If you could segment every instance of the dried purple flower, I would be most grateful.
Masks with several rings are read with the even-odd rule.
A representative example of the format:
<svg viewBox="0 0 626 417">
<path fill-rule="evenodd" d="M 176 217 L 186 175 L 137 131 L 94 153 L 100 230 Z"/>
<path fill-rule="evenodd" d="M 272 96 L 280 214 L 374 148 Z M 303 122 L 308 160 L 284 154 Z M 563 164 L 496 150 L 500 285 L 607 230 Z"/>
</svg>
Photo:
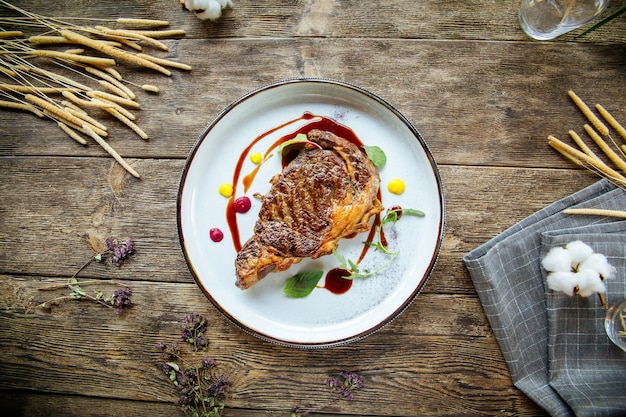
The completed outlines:
<svg viewBox="0 0 626 417">
<path fill-rule="evenodd" d="M 156 346 L 157 349 L 161 350 L 162 354 L 162 358 L 167 361 L 179 359 L 180 355 L 180 350 L 177 342 L 167 343 L 168 344 L 159 342 Z"/>
<path fill-rule="evenodd" d="M 197 313 L 190 313 L 180 322 L 179 326 L 182 330 L 181 339 L 192 345 L 194 350 L 195 351 L 206 348 L 208 345 L 208 340 L 205 334 L 207 327 L 207 321 L 203 316 Z"/>
<path fill-rule="evenodd" d="M 111 238 L 106 238 L 105 243 L 106 251 L 101 254 L 97 255 L 96 258 L 98 261 L 102 261 L 105 256 L 109 255 L 112 263 L 116 266 L 120 267 L 128 255 L 134 253 L 135 247 L 133 239 L 129 238 L 122 244 L 118 243 L 117 239 Z"/>
<path fill-rule="evenodd" d="M 363 387 L 363 378 L 354 372 L 344 371 L 337 376 L 332 376 L 328 378 L 327 385 L 334 389 L 338 394 L 349 401 L 354 401 L 354 391 Z"/>
<path fill-rule="evenodd" d="M 208 358 L 206 358 L 201 361 L 201 367 L 207 369 L 212 368 L 216 366 L 216 362 L 214 359 Z"/>
<path fill-rule="evenodd" d="M 113 300 L 112 298 L 112 303 L 115 308 L 115 314 L 120 314 L 124 308 L 131 306 L 131 297 L 132 293 L 131 288 L 127 287 L 128 288 L 120 288 L 114 291 Z"/>
<path fill-rule="evenodd" d="M 363 387 L 363 378 L 359 375 L 355 373 L 347 371 L 340 372 L 340 377 L 344 378 L 344 385 L 352 390 L 359 389 Z"/>
<path fill-rule="evenodd" d="M 221 402 L 225 397 L 226 392 L 229 390 L 230 386 L 228 381 L 228 377 L 223 374 L 215 378 L 214 379 L 211 384 L 207 387 L 205 395 L 209 397 L 215 398 L 217 400 Z"/>
</svg>

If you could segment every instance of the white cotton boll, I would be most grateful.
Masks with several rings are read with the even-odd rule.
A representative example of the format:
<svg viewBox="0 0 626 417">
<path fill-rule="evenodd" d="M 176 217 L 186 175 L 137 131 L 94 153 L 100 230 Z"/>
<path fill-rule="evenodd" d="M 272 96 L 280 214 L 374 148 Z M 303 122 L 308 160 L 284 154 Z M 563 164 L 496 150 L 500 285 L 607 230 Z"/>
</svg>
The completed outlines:
<svg viewBox="0 0 626 417">
<path fill-rule="evenodd" d="M 232 7 L 234 3 L 230 0 L 185 0 L 185 8 L 195 13 L 197 17 L 203 20 L 216 20 L 221 16 L 223 8 Z"/>
<path fill-rule="evenodd" d="M 209 0 L 206 8 L 202 12 L 196 13 L 197 17 L 203 20 L 215 20 L 221 17 L 221 11 L 222 9 L 219 3 L 215 0 Z"/>
<path fill-rule="evenodd" d="M 575 273 L 563 271 L 553 272 L 547 275 L 546 281 L 549 288 L 554 291 L 561 291 L 571 296 L 574 295 L 575 290 L 578 285 L 578 281 Z"/>
<path fill-rule="evenodd" d="M 591 269 L 586 269 L 580 271 L 576 273 L 576 279 L 578 283 L 578 295 L 582 297 L 587 297 L 592 294 L 597 293 L 603 293 L 607 290 L 598 272 Z"/>
<path fill-rule="evenodd" d="M 185 0 L 184 4 L 185 8 L 191 11 L 202 10 L 206 9 L 208 7 L 209 3 L 212 0 Z"/>
<path fill-rule="evenodd" d="M 616 273 L 616 269 L 608 262 L 607 258 L 603 254 L 597 253 L 593 253 L 586 258 L 579 266 L 579 270 L 586 270 L 590 269 L 596 271 L 602 278 L 607 279 L 611 279 L 615 277 Z"/>
<path fill-rule="evenodd" d="M 566 249 L 570 252 L 570 255 L 572 259 L 572 265 L 574 266 L 580 263 L 593 253 L 593 249 L 591 247 L 579 240 L 571 242 L 566 245 Z"/>
<path fill-rule="evenodd" d="M 542 266 L 548 271 L 554 272 L 558 271 L 563 272 L 571 272 L 571 263 L 572 265 L 571 255 L 568 250 L 562 247 L 554 247 L 548 252 L 542 261 Z"/>
</svg>

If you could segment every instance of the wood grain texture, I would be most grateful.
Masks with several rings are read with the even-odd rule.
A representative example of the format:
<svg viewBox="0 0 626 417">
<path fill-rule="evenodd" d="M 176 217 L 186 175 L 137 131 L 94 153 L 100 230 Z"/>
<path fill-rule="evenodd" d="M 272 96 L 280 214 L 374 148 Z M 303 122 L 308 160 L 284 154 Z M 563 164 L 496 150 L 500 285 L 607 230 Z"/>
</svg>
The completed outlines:
<svg viewBox="0 0 626 417">
<path fill-rule="evenodd" d="M 163 92 L 156 96 L 137 91 L 142 110 L 136 111 L 138 125 L 148 133 L 151 139 L 145 142 L 116 120 L 106 114 L 99 118 L 110 128 L 109 142 L 123 157 L 185 158 L 197 138 L 208 123 L 229 104 L 251 90 L 281 79 L 307 77 L 333 78 L 359 85 L 377 94 L 398 108 L 423 134 L 440 164 L 565 167 L 570 165 L 547 146 L 547 134 L 565 138 L 569 129 L 576 129 L 581 135 L 585 119 L 567 96 L 567 89 L 575 90 L 591 105 L 602 103 L 620 120 L 626 118 L 626 96 L 623 89 L 626 79 L 626 45 L 553 44 L 507 43 L 464 41 L 441 42 L 406 40 L 331 40 L 325 39 L 283 40 L 219 40 L 209 46 L 205 57 L 198 57 L 195 51 L 203 48 L 206 42 L 194 40 L 176 40 L 172 59 L 190 63 L 194 69 L 190 72 L 174 72 L 171 78 L 146 72 L 132 73 L 126 78 L 137 83 L 148 82 L 159 86 Z M 12 135 L 0 134 L 0 152 L 4 155 L 50 155 L 107 156 L 92 140 L 88 146 L 82 146 L 68 137 L 50 121 L 20 112 L 4 112 L 0 122 L 2 132 L 12 131 Z M 541 148 L 544 152 L 527 152 Z"/>
<path fill-rule="evenodd" d="M 142 176 L 141 181 L 133 178 L 94 143 L 81 147 L 50 122 L 18 111 L 0 111 L 0 374 L 0 409 L 8 416 L 180 415 L 172 387 L 159 369 L 161 358 L 154 344 L 179 338 L 177 324 L 187 313 L 198 312 L 210 319 L 208 352 L 231 377 L 232 387 L 225 416 L 288 416 L 292 405 L 314 406 L 327 397 L 326 378 L 348 369 L 364 375 L 365 385 L 354 402 L 340 401 L 320 415 L 386 416 L 538 416 L 546 414 L 511 383 L 510 375 L 461 256 L 538 210 L 598 180 L 596 176 L 567 162 L 546 144 L 548 133 L 566 139 L 568 129 L 582 130 L 584 118 L 565 93 L 571 88 L 590 104 L 600 103 L 626 123 L 626 19 L 620 19 L 580 40 L 574 32 L 552 42 L 535 42 L 524 35 L 517 21 L 518 1 L 487 2 L 398 0 L 383 2 L 319 0 L 272 0 L 260 2 L 237 0 L 218 22 L 202 22 L 180 7 L 178 0 L 64 1 L 22 0 L 19 6 L 47 16 L 110 19 L 129 17 L 169 20 L 171 28 L 183 28 L 187 35 L 164 41 L 170 50 L 153 54 L 192 65 L 192 72 L 174 70 L 171 78 L 139 67 L 117 66 L 139 98 L 138 123 L 151 137 L 146 142 L 108 115 L 98 115 L 110 128 L 109 142 Z M 394 105 L 421 131 L 439 166 L 446 198 L 446 233 L 437 265 L 419 297 L 395 321 L 360 342 L 333 349 L 301 350 L 268 344 L 238 329 L 207 300 L 189 272 L 177 237 L 176 196 L 185 160 L 199 134 L 217 114 L 248 91 L 281 79 L 305 77 L 335 78 L 366 88 Z M 110 309 L 87 301 L 66 301 L 45 312 L 36 304 L 69 293 L 64 287 L 50 292 L 38 289 L 64 283 L 95 252 L 94 247 L 108 237 L 135 238 L 138 251 L 121 267 L 92 263 L 78 277 L 88 290 L 109 293 L 123 284 L 133 288 L 133 307 L 118 317 Z M 158 95 L 147 94 L 134 85 L 155 84 L 162 90 Z M 86 25 L 103 23 L 92 20 L 74 21 Z M 0 7 L 0 17 L 13 15 Z"/>
</svg>

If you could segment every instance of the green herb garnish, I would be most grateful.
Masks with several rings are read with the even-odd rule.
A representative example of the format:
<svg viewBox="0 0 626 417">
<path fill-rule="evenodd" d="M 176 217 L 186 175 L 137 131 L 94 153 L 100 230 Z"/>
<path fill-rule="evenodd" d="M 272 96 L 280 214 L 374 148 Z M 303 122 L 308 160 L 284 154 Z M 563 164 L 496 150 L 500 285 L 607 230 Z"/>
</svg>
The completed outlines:
<svg viewBox="0 0 626 417">
<path fill-rule="evenodd" d="M 283 292 L 288 296 L 292 298 L 303 298 L 310 294 L 317 285 L 323 274 L 323 271 L 307 271 L 295 275 L 288 280 Z"/>
<path fill-rule="evenodd" d="M 376 146 L 364 146 L 364 149 L 368 157 L 372 162 L 376 168 L 381 169 L 386 163 L 386 156 L 384 152 L 380 147 Z"/>
<path fill-rule="evenodd" d="M 424 217 L 425 213 L 419 210 L 413 209 L 404 209 L 399 207 L 388 209 L 381 221 L 380 225 L 376 226 L 376 234 L 378 237 L 378 242 L 363 242 L 363 244 L 373 248 L 389 256 L 386 263 L 376 270 L 360 269 L 356 263 L 349 259 L 347 259 L 335 250 L 331 253 L 336 257 L 340 264 L 339 268 L 349 271 L 349 275 L 341 277 L 344 279 L 365 278 L 378 274 L 391 265 L 392 262 L 399 253 L 399 249 L 394 251 L 390 250 L 387 246 L 382 243 L 380 239 L 382 225 L 390 223 L 394 224 L 399 220 L 402 215 L 410 215 L 418 217 Z M 323 274 L 323 270 L 303 272 L 291 277 L 282 291 L 291 298 L 302 298 L 308 296 L 317 285 Z"/>
</svg>

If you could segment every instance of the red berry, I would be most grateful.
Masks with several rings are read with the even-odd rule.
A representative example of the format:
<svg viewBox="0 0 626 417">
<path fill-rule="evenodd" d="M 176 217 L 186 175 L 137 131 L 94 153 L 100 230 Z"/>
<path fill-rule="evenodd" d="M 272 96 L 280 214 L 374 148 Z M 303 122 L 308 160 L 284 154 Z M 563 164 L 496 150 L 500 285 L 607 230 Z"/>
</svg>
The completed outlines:
<svg viewBox="0 0 626 417">
<path fill-rule="evenodd" d="M 233 209 L 238 213 L 246 213 L 251 207 L 251 202 L 249 198 L 245 196 L 244 196 L 237 198 L 233 203 Z"/>
<path fill-rule="evenodd" d="M 213 229 L 210 229 L 209 233 L 211 240 L 215 242 L 219 242 L 223 239 L 224 235 L 222 231 L 220 229 L 216 228 L 211 228 Z"/>
</svg>

